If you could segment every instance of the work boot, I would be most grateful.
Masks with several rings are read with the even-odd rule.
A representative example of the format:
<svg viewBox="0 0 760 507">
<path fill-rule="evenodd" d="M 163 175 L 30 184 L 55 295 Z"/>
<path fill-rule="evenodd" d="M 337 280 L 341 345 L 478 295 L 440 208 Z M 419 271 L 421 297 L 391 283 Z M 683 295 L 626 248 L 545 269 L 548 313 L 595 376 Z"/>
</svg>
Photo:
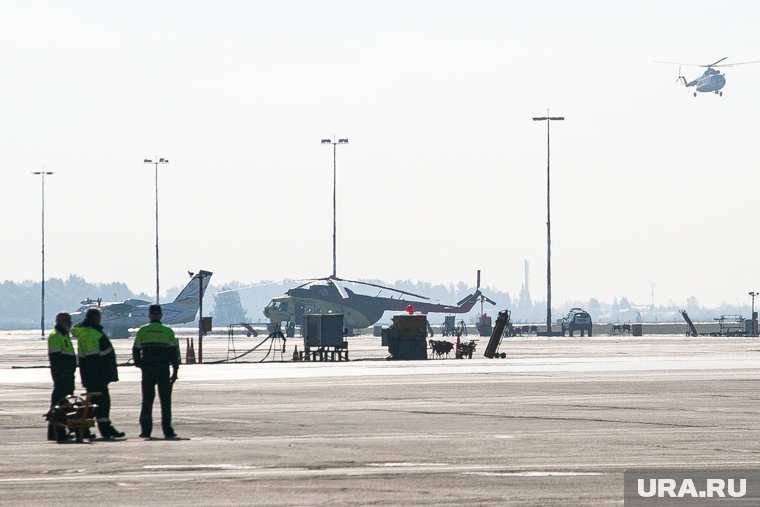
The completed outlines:
<svg viewBox="0 0 760 507">
<path fill-rule="evenodd" d="M 109 424 L 110 428 L 111 436 L 113 438 L 124 438 L 126 433 L 116 430 L 116 428 Z"/>
<path fill-rule="evenodd" d="M 53 425 L 52 424 L 48 424 L 47 435 L 47 440 L 51 441 L 55 441 L 57 440 L 56 431 Z"/>
<path fill-rule="evenodd" d="M 109 421 L 106 422 L 98 422 L 98 429 L 102 437 L 107 439 L 118 438 L 123 438 L 126 434 L 115 429 Z"/>
</svg>

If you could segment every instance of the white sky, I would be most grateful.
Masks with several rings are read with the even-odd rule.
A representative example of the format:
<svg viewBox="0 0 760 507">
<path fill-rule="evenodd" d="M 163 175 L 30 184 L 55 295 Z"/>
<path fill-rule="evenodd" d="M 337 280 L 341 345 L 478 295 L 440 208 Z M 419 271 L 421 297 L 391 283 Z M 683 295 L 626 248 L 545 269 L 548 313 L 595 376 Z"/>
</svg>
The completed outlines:
<svg viewBox="0 0 760 507">
<path fill-rule="evenodd" d="M 678 68 L 651 63 L 663 59 L 707 64 L 726 55 L 733 62 L 760 59 L 760 2 L 538 2 L 344 1 L 191 2 L 5 1 L 0 4 L 0 147 L 3 181 L 0 191 L 0 233 L 4 244 L 0 279 L 39 279 L 40 181 L 29 173 L 42 167 L 57 172 L 47 180 L 47 274 L 54 278 L 76 273 L 92 281 L 125 281 L 135 290 L 154 292 L 154 173 L 142 160 L 157 154 L 171 160 L 159 173 L 162 288 L 186 283 L 186 270 L 210 269 L 216 282 L 325 276 L 331 272 L 332 150 L 318 141 L 332 135 L 351 139 L 338 153 L 338 274 L 350 278 L 409 279 L 436 282 L 474 281 L 475 269 L 483 269 L 484 284 L 518 293 L 525 257 L 531 262 L 533 298 L 545 298 L 545 125 L 530 121 L 548 108 L 568 119 L 552 128 L 554 301 L 622 296 L 648 303 L 651 282 L 656 282 L 656 303 L 681 302 L 692 294 L 705 303 L 745 301 L 747 290 L 759 289 L 756 220 L 758 87 L 760 64 L 728 68 L 725 96 L 692 96 L 675 83 Z"/>
</svg>

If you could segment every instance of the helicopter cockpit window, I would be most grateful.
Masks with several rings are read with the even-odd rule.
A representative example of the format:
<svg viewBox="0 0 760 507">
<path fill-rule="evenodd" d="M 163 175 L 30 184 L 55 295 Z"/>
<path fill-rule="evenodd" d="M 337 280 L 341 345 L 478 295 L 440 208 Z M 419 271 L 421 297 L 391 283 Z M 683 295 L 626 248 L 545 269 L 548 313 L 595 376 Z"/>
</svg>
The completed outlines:
<svg viewBox="0 0 760 507">
<path fill-rule="evenodd" d="M 268 307 L 274 309 L 272 310 L 284 312 L 288 311 L 288 306 L 289 306 L 287 301 L 272 301 L 268 306 Z"/>
</svg>

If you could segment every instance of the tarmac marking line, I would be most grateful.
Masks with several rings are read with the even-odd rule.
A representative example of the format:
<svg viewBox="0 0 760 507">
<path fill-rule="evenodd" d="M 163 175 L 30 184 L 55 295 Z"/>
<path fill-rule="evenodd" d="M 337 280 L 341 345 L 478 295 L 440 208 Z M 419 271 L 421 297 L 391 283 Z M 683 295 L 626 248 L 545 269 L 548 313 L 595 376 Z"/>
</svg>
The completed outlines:
<svg viewBox="0 0 760 507">
<path fill-rule="evenodd" d="M 473 475 L 493 477 L 543 477 L 566 476 L 596 476 L 607 475 L 607 473 L 593 472 L 573 472 L 551 471 L 536 471 L 534 472 L 463 472 L 463 475 Z"/>
<path fill-rule="evenodd" d="M 713 426 L 696 425 L 642 421 L 601 419 L 597 418 L 569 417 L 534 415 L 525 415 L 525 416 L 471 412 L 438 411 L 426 410 L 400 410 L 366 408 L 362 410 L 369 411 L 400 413 L 423 415 L 442 415 L 455 417 L 456 416 L 482 417 L 502 419 L 511 419 L 524 420 L 529 419 L 552 420 L 580 422 L 592 422 L 609 423 L 639 425 L 647 425 L 663 427 L 692 428 L 708 428 Z"/>
<path fill-rule="evenodd" d="M 449 472 L 466 474 L 535 477 L 563 474 L 589 475 L 594 474 L 622 474 L 625 469 L 634 466 L 646 466 L 637 463 L 591 463 L 562 465 L 565 470 L 556 470 L 556 463 L 551 467 L 540 465 L 526 466 L 505 470 L 505 465 L 466 465 L 422 464 L 418 466 L 407 466 L 400 462 L 396 466 L 368 466 L 325 468 L 245 468 L 246 464 L 234 469 L 235 465 L 219 464 L 234 468 L 175 469 L 165 472 L 156 471 L 101 474 L 51 475 L 36 477 L 20 477 L 0 478 L 0 484 L 28 484 L 67 481 L 96 483 L 119 482 L 134 480 L 143 484 L 151 482 L 181 482 L 193 479 L 207 479 L 215 481 L 221 479 L 261 479 L 307 477 L 406 475 L 412 474 L 421 475 L 431 473 Z M 710 467 L 753 466 L 760 465 L 760 461 L 745 461 L 709 462 Z M 693 461 L 686 462 L 653 463 L 647 466 L 668 467 L 689 467 L 700 466 Z"/>
</svg>

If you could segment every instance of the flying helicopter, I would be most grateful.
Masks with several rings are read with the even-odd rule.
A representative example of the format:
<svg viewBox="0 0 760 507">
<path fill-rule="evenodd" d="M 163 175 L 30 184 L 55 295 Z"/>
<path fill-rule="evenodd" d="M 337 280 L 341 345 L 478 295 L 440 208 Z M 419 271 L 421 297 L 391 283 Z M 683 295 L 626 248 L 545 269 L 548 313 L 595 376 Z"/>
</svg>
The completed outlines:
<svg viewBox="0 0 760 507">
<path fill-rule="evenodd" d="M 720 96 L 723 95 L 722 89 L 726 83 L 725 75 L 715 68 L 730 67 L 749 64 L 760 63 L 760 61 L 741 62 L 733 63 L 721 63 L 729 57 L 724 57 L 710 64 L 688 64 L 675 62 L 657 61 L 656 63 L 679 65 L 678 77 L 676 82 L 682 82 L 686 88 L 695 87 L 693 94 L 695 98 L 698 93 L 714 93 Z M 706 69 L 702 75 L 689 82 L 685 76 L 681 75 L 681 66 L 687 66 L 704 68 Z"/>
<path fill-rule="evenodd" d="M 373 283 L 345 279 L 332 275 L 327 277 L 309 280 L 301 285 L 286 291 L 285 295 L 273 298 L 264 310 L 264 314 L 277 329 L 285 322 L 287 333 L 292 336 L 296 325 L 300 325 L 307 314 L 335 313 L 344 314 L 344 327 L 350 336 L 355 329 L 370 327 L 380 319 L 385 311 L 406 311 L 410 304 L 415 311 L 423 313 L 468 313 L 477 302 L 487 301 L 494 304 L 490 299 L 484 297 L 479 289 L 480 285 L 480 271 L 478 270 L 476 291 L 461 300 L 455 305 L 447 305 L 434 302 L 425 296 Z M 348 283 L 377 288 L 398 294 L 398 297 L 371 296 L 358 294 L 341 284 Z M 421 301 L 405 299 L 404 296 L 416 298 Z"/>
</svg>

